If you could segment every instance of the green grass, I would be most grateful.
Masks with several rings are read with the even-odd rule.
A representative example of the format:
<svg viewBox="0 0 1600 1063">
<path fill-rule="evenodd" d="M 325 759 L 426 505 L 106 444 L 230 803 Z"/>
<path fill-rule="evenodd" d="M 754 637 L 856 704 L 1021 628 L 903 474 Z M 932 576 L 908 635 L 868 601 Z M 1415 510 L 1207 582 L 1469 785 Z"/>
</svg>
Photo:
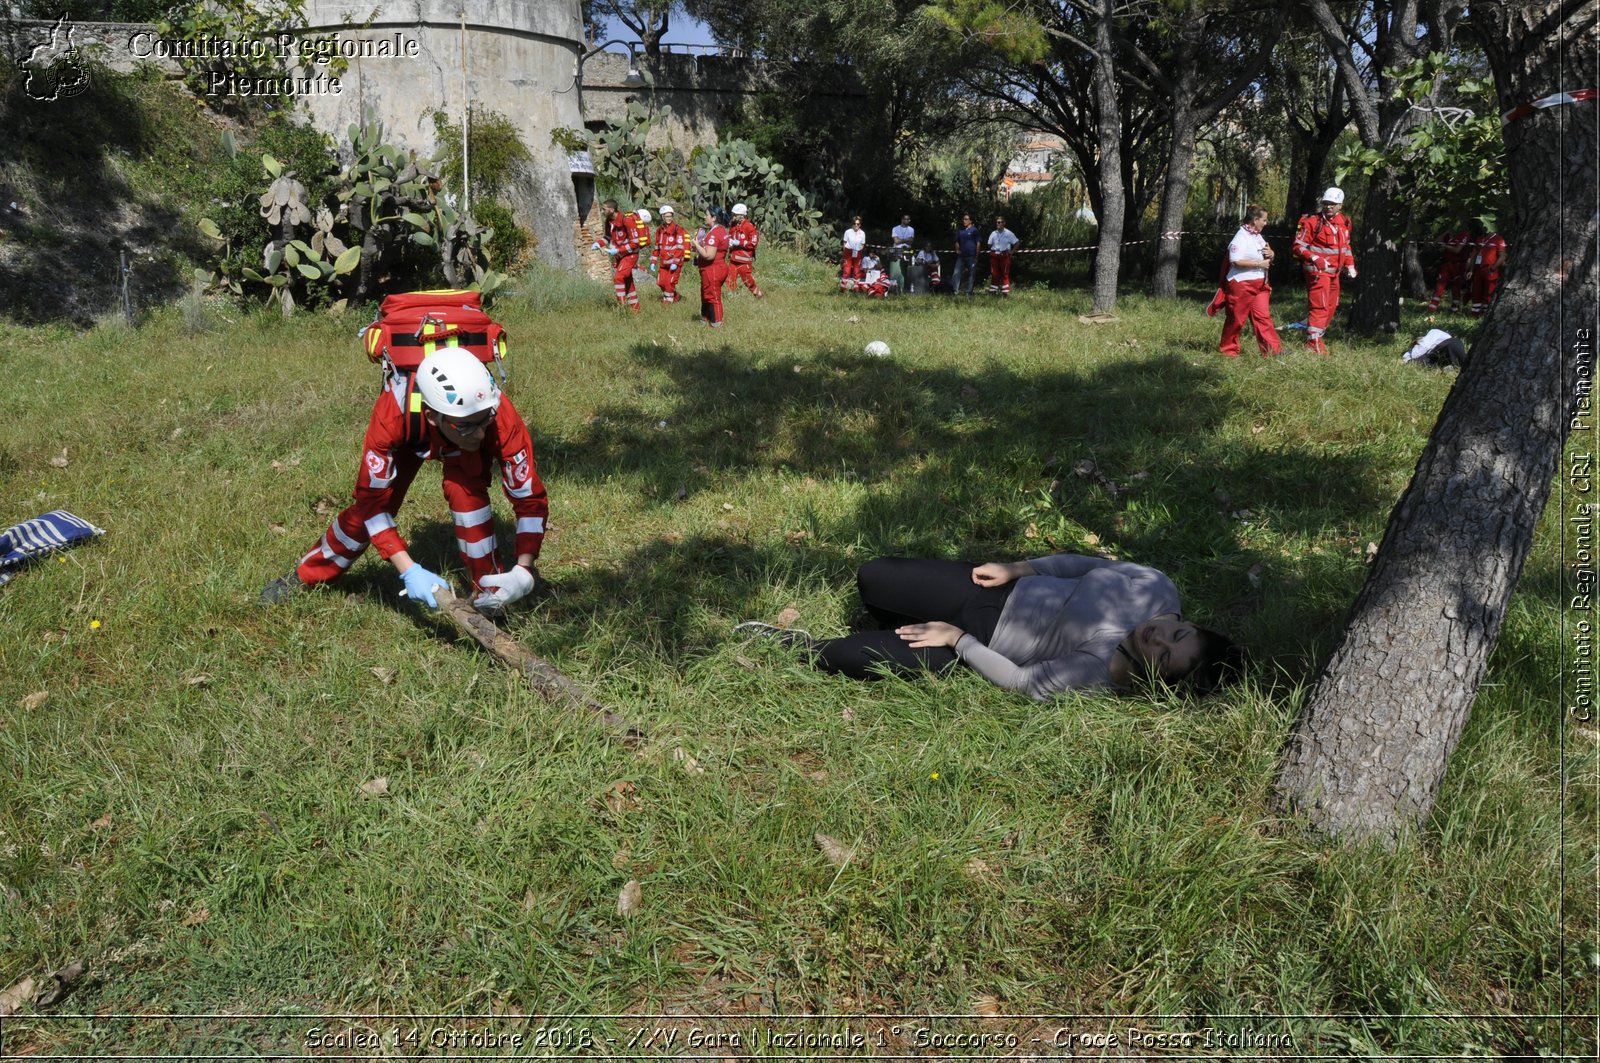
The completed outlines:
<svg viewBox="0 0 1600 1063">
<path fill-rule="evenodd" d="M 1139 1015 L 1078 1030 L 1281 1032 L 1294 1052 L 1379 1056 L 1592 1052 L 1592 1024 L 1536 1016 L 1594 1010 L 1595 735 L 1564 720 L 1550 692 L 1561 655 L 1560 521 L 1548 515 L 1433 819 L 1398 851 L 1330 847 L 1267 811 L 1275 758 L 1454 377 L 1397 366 L 1398 348 L 1337 340 L 1335 357 L 1222 360 L 1197 297 L 1177 308 L 1127 296 L 1116 325 L 1080 325 L 1086 293 L 1024 289 L 1007 302 L 878 302 L 830 295 L 827 268 L 774 254 L 762 260 L 767 302 L 734 299 L 720 333 L 697 328 L 687 307 L 615 313 L 606 287 L 536 270 L 499 312 L 511 335 L 510 390 L 532 427 L 553 510 L 541 569 L 557 592 L 507 619 L 508 630 L 651 735 L 638 750 L 536 698 L 501 668 L 401 599 L 388 566 L 368 556 L 335 588 L 264 611 L 255 596 L 323 531 L 318 503 L 345 499 L 377 379 L 353 340 L 359 319 L 171 310 L 136 331 L 25 331 L 1 353 L 13 414 L 0 423 L 0 524 L 63 506 L 107 528 L 105 538 L 22 573 L 0 598 L 0 988 L 82 957 L 96 978 L 63 1006 L 69 1013 L 638 1013 L 973 1012 Z M 1240 637 L 1261 666 L 1253 681 L 1218 698 L 1071 696 L 1039 706 L 965 673 L 943 681 L 860 684 L 815 673 L 774 646 L 732 640 L 732 625 L 794 606 L 815 634 L 843 632 L 854 612 L 853 568 L 879 553 L 1002 559 L 1098 548 L 1172 573 L 1191 615 Z M 29 1013 L 3 1030 L 8 1051 L 302 1049 L 309 1019 L 47 1020 Z M 401 518 L 415 555 L 459 576 L 436 473 L 423 473 Z M 823 858 L 815 832 L 859 848 L 843 870 Z M 640 914 L 617 916 L 618 890 L 642 883 Z M 1018 1017 L 982 1025 L 1026 1034 L 1040 1024 Z M 892 344 L 887 360 L 861 355 L 873 338 Z M 387 797 L 358 790 L 383 775 Z"/>
</svg>

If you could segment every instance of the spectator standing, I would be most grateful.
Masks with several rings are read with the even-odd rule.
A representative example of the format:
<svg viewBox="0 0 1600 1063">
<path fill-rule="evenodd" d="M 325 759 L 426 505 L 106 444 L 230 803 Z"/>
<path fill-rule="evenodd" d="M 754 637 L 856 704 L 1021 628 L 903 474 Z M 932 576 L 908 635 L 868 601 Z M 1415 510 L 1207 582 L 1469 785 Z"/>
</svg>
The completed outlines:
<svg viewBox="0 0 1600 1063">
<path fill-rule="evenodd" d="M 937 290 L 941 284 L 941 268 L 939 256 L 931 248 L 930 241 L 924 240 L 914 258 L 911 273 L 911 291 L 924 294 Z"/>
<path fill-rule="evenodd" d="M 865 246 L 866 235 L 861 226 L 861 218 L 858 216 L 853 219 L 852 226 L 844 232 L 842 243 L 843 251 L 840 287 L 840 291 L 851 290 L 862 278 L 862 256 Z"/>
<path fill-rule="evenodd" d="M 1340 271 L 1353 280 L 1357 275 L 1350 243 L 1350 222 L 1340 211 L 1345 196 L 1339 187 L 1329 187 L 1324 192 L 1318 212 L 1302 216 L 1293 245 L 1293 255 L 1302 262 L 1308 288 L 1307 347 L 1319 354 L 1328 354 L 1323 338 L 1337 308 L 1340 290 Z"/>
<path fill-rule="evenodd" d="M 973 293 L 973 287 L 980 234 L 971 214 L 963 214 L 961 227 L 956 232 L 957 252 L 957 259 L 952 278 L 952 292 L 958 295 L 963 293 L 963 282 L 965 289 L 964 293 L 970 297 Z"/>
<path fill-rule="evenodd" d="M 1271 289 L 1266 275 L 1275 253 L 1261 234 L 1268 217 L 1267 209 L 1251 203 L 1246 209 L 1241 227 L 1228 246 L 1229 267 L 1224 284 L 1227 301 L 1227 313 L 1218 350 L 1228 357 L 1237 358 L 1240 353 L 1240 337 L 1243 325 L 1248 320 L 1252 325 L 1262 357 L 1271 357 L 1281 353 L 1281 343 L 1271 320 L 1269 302 Z"/>
<path fill-rule="evenodd" d="M 677 290 L 687 246 L 687 233 L 675 220 L 675 213 L 671 204 L 661 204 L 659 208 L 661 223 L 657 229 L 652 247 L 651 271 L 656 273 L 663 303 L 674 303 L 682 299 Z"/>
<path fill-rule="evenodd" d="M 891 246 L 888 257 L 889 267 L 889 275 L 902 292 L 907 290 L 906 279 L 903 263 L 911 258 L 913 250 L 912 244 L 915 237 L 915 231 L 910 223 L 910 215 L 902 215 L 900 223 L 891 230 Z"/>
<path fill-rule="evenodd" d="M 725 258 L 728 246 L 727 215 L 721 207 L 708 207 L 705 212 L 705 226 L 694 236 L 693 245 L 696 265 L 699 269 L 701 288 L 701 317 L 711 328 L 721 327 L 723 320 L 722 288 L 726 267 Z"/>
<path fill-rule="evenodd" d="M 1490 231 L 1475 242 L 1472 252 L 1471 271 L 1471 295 L 1470 316 L 1479 317 L 1484 315 L 1494 300 L 1500 280 L 1501 260 L 1505 253 L 1507 245 L 1504 237 L 1493 229 L 1493 219 L 1490 219 Z"/>
<path fill-rule="evenodd" d="M 1011 289 L 1011 270 L 1013 251 L 1018 242 L 1016 235 L 1007 229 L 1004 216 L 997 216 L 995 220 L 995 228 L 988 238 L 988 246 L 990 253 L 990 275 L 989 294 L 999 296 L 1009 296 Z"/>
<path fill-rule="evenodd" d="M 1463 296 L 1467 287 L 1470 261 L 1474 246 L 1474 240 L 1470 228 L 1463 226 L 1453 233 L 1441 236 L 1443 255 L 1433 295 L 1427 306 L 1429 315 L 1438 312 L 1444 295 L 1448 287 L 1451 295 L 1451 312 L 1457 312 L 1461 309 Z"/>
</svg>

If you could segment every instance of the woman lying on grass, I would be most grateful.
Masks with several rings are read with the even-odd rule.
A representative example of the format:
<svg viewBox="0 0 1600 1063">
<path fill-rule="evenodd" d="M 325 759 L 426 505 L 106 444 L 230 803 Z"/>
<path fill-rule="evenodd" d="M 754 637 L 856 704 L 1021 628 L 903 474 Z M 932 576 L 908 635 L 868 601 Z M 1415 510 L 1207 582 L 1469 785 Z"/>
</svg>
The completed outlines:
<svg viewBox="0 0 1600 1063">
<path fill-rule="evenodd" d="M 1076 555 L 1055 555 L 1029 561 L 981 564 L 929 559 L 879 558 L 863 565 L 856 576 L 862 602 L 882 628 L 824 641 L 760 624 L 741 625 L 809 650 L 818 668 L 858 678 L 948 670 L 960 659 L 1000 686 L 1044 700 L 1066 689 L 1106 687 L 1126 691 L 1136 679 L 1187 680 L 1202 693 L 1214 689 L 1242 664 L 1241 650 L 1225 637 L 1181 619 L 1177 591 L 1167 575 L 1143 565 Z"/>
</svg>

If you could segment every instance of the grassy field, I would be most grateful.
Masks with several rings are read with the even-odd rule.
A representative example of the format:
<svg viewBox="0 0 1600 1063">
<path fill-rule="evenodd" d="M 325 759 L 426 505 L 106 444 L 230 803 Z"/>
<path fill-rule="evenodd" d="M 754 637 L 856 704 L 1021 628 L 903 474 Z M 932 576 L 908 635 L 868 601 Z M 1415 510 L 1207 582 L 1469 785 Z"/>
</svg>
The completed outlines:
<svg viewBox="0 0 1600 1063">
<path fill-rule="evenodd" d="M 505 621 L 509 630 L 651 736 L 637 748 L 552 706 L 401 597 L 392 570 L 369 554 L 340 584 L 267 611 L 255 599 L 320 533 L 348 492 L 378 376 L 357 349 L 358 316 L 280 318 L 191 305 L 128 329 L 14 331 L 1 354 L 11 414 L 0 423 L 0 525 L 64 507 L 108 529 L 99 541 L 29 568 L 0 592 L 0 986 L 83 959 L 90 976 L 62 1006 L 5 1019 L 0 1052 L 338 1052 L 397 1027 L 396 1056 L 445 1051 L 408 1021 L 314 1021 L 315 1014 L 452 1014 L 451 1031 L 523 1031 L 519 1014 L 677 1015 L 670 1028 L 746 1029 L 758 1014 L 982 1014 L 923 1027 L 1044 1037 L 1115 1032 L 1103 1054 L 1136 1056 L 1140 1037 L 1212 1036 L 1199 1055 L 1510 1056 L 1592 1052 L 1595 1000 L 1596 735 L 1561 714 L 1560 520 L 1548 515 L 1427 831 L 1395 851 L 1330 847 L 1268 810 L 1279 744 L 1339 626 L 1454 375 L 1398 367 L 1399 346 L 1336 341 L 1334 358 L 1221 359 L 1198 293 L 1178 307 L 1125 297 L 1114 325 L 1081 324 L 1085 293 L 1023 288 L 1008 301 L 871 301 L 828 294 L 828 269 L 775 254 L 763 258 L 764 305 L 734 298 L 720 333 L 697 327 L 687 306 L 619 315 L 605 286 L 539 273 L 498 310 L 511 335 L 510 390 L 532 427 L 553 510 L 541 568 L 554 592 Z M 845 632 L 855 612 L 853 569 L 877 554 L 1006 559 L 1101 550 L 1170 572 L 1191 615 L 1244 641 L 1258 665 L 1250 683 L 1201 703 L 1170 694 L 1067 697 L 1041 706 L 966 674 L 938 681 L 861 684 L 817 674 L 776 646 L 732 638 L 733 625 L 793 609 L 815 635 Z M 433 468 L 420 475 L 400 522 L 420 560 L 460 576 Z M 910 1024 L 860 1019 L 875 1054 L 927 1051 Z M 621 1017 L 557 1025 L 620 1038 L 640 1023 Z M 819 832 L 853 852 L 842 868 L 822 850 Z M 637 914 L 618 915 L 619 891 L 639 883 Z M 1301 315 L 1297 291 L 1279 292 L 1279 318 Z M 875 338 L 894 347 L 885 360 L 860 353 Z"/>
</svg>

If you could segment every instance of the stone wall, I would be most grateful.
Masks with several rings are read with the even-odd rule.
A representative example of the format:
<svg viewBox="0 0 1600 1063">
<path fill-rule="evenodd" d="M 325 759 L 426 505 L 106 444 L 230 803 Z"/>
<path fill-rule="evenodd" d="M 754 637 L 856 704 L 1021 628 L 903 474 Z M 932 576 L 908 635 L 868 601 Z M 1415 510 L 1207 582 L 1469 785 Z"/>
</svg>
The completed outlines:
<svg viewBox="0 0 1600 1063">
<path fill-rule="evenodd" d="M 342 93 L 301 97 L 320 127 L 341 132 L 369 110 L 385 123 L 394 142 L 430 155 L 436 148 L 432 112 L 442 109 L 459 125 L 467 99 L 475 109 L 501 112 L 516 124 L 534 159 L 526 187 L 510 198 L 519 221 L 538 237 L 537 254 L 544 261 L 571 269 L 579 263 L 571 234 L 576 215 L 576 198 L 565 152 L 551 145 L 551 130 L 581 124 L 573 73 L 583 45 L 578 0 L 421 0 L 379 4 L 371 22 L 359 29 L 349 29 L 345 16 L 351 7 L 342 0 L 307 0 L 305 14 L 309 31 L 358 41 L 399 37 L 416 43 L 415 57 L 351 59 Z M 465 6 L 465 24 L 456 11 Z"/>
</svg>

